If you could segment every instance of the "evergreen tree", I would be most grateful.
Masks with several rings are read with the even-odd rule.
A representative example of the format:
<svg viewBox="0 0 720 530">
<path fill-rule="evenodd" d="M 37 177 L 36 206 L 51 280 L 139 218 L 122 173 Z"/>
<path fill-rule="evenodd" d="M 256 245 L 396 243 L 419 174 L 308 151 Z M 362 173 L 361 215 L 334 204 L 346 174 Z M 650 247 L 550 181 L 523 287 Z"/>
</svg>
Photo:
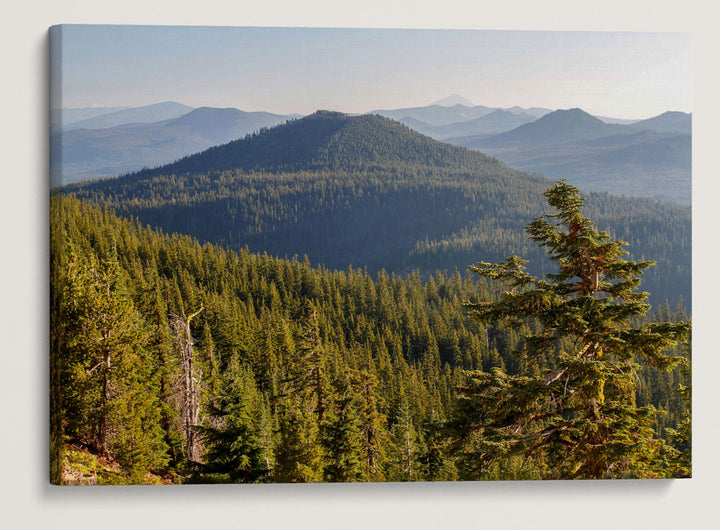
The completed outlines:
<svg viewBox="0 0 720 530">
<path fill-rule="evenodd" d="M 256 388 L 252 371 L 234 366 L 224 376 L 221 391 L 213 398 L 208 411 L 212 418 L 213 427 L 208 425 L 195 427 L 202 440 L 205 450 L 202 456 L 203 461 L 199 468 L 202 481 L 213 481 L 239 483 L 256 482 L 263 478 L 268 471 L 262 446 L 262 423 L 263 405 L 262 398 Z"/>
<path fill-rule="evenodd" d="M 408 399 L 402 394 L 396 420 L 390 431 L 390 445 L 388 453 L 389 467 L 392 471 L 388 474 L 390 480 L 401 481 L 411 481 L 417 479 L 417 460 L 420 449 L 420 437 L 413 423 L 412 413 Z"/>
<path fill-rule="evenodd" d="M 324 416 L 326 409 L 327 382 L 325 377 L 323 348 L 320 340 L 316 310 L 310 301 L 305 301 L 304 318 L 300 337 L 296 347 L 288 356 L 287 374 L 279 408 L 279 431 L 274 479 L 281 482 L 316 482 L 322 480 L 322 431 L 325 425 Z"/>
<path fill-rule="evenodd" d="M 342 385 L 342 389 L 336 395 L 334 405 L 328 415 L 327 424 L 323 433 L 322 442 L 324 457 L 324 480 L 330 482 L 350 482 L 362 480 L 362 468 L 360 423 L 354 405 L 354 401 L 349 382 L 345 381 Z"/>
<path fill-rule="evenodd" d="M 192 478 L 185 471 L 198 468 L 201 481 L 255 481 L 454 480 L 458 478 L 536 478 L 556 475 L 543 447 L 529 453 L 508 450 L 507 458 L 481 450 L 501 440 L 483 435 L 479 411 L 494 412 L 494 407 L 479 408 L 471 402 L 481 396 L 466 389 L 457 419 L 469 430 L 453 448 L 441 429 L 464 379 L 462 369 L 496 370 L 515 386 L 519 377 L 539 379 L 561 367 L 557 352 L 549 348 L 534 359 L 512 356 L 511 349 L 529 350 L 528 336 L 541 335 L 545 328 L 538 322 L 512 329 L 502 323 L 482 323 L 457 310 L 460 300 L 488 300 L 500 297 L 498 285 L 437 272 L 427 285 L 418 270 L 402 276 L 380 274 L 376 283 L 364 269 L 337 271 L 311 267 L 308 259 L 281 260 L 243 250 L 238 252 L 199 243 L 186 235 L 167 236 L 70 197 L 52 196 L 51 375 L 52 481 L 81 473 L 76 466 L 68 476 L 68 461 L 80 445 L 97 457 L 103 444 L 106 457 L 120 465 L 125 476 L 111 481 L 158 481 L 146 471 L 178 483 Z M 675 394 L 675 387 L 691 383 L 678 368 L 666 373 L 649 365 L 637 370 L 637 409 L 650 404 L 666 411 L 654 432 L 672 442 L 652 464 L 663 463 L 675 477 L 689 472 L 689 407 Z M 561 401 L 565 387 L 579 400 L 579 370 L 565 371 L 575 379 L 548 383 Z M 188 433 L 199 436 L 208 427 L 193 463 L 188 461 Z M 525 431 L 540 433 L 554 418 L 535 418 Z M 644 329 L 651 318 L 640 314 L 628 318 L 630 329 Z M 653 320 L 682 321 L 682 310 L 671 314 L 667 306 Z M 104 444 L 98 440 L 101 413 L 106 419 Z M 567 337 L 555 341 L 568 353 L 573 345 Z M 191 322 L 184 316 L 204 306 L 206 310 Z M 103 403 L 103 376 L 108 378 L 109 399 Z M 109 371 L 105 367 L 103 344 L 110 354 Z M 608 402 L 612 383 L 603 385 Z"/>
<path fill-rule="evenodd" d="M 650 323 L 634 329 L 628 325 L 633 317 L 647 313 L 646 294 L 637 292 L 642 272 L 653 263 L 625 261 L 624 242 L 613 240 L 581 214 L 584 202 L 577 189 L 561 181 L 544 194 L 557 212 L 535 220 L 526 228 L 530 238 L 542 245 L 560 269 L 540 280 L 524 271 L 523 260 L 515 255 L 498 264 L 482 262 L 472 268 L 479 275 L 504 282 L 509 288 L 498 301 L 467 304 L 475 319 L 485 322 L 503 320 L 516 329 L 528 324 L 536 332 L 526 337 L 518 355 L 525 372 L 512 376 L 497 367 L 489 372 L 469 372 L 468 384 L 460 390 L 460 402 L 453 426 L 463 453 L 466 472 L 480 476 L 495 462 L 510 463 L 515 456 L 530 460 L 550 478 L 662 477 L 661 454 L 662 444 L 655 432 L 656 411 L 652 406 L 636 407 L 635 400 L 637 370 L 636 359 L 667 370 L 680 360 L 662 352 L 666 347 L 685 339 L 691 330 L 688 323 Z"/>
<path fill-rule="evenodd" d="M 377 376 L 367 369 L 362 369 L 352 374 L 355 396 L 358 409 L 359 424 L 361 437 L 361 447 L 363 478 L 368 481 L 380 481 L 384 479 L 383 469 L 384 459 L 384 443 L 387 436 L 385 428 L 385 417 L 380 411 L 380 397 L 377 392 L 378 381 Z"/>
<path fill-rule="evenodd" d="M 147 469 L 162 467 L 167 461 L 167 449 L 160 426 L 161 409 L 152 368 L 152 359 L 145 348 L 149 335 L 148 327 L 125 292 L 115 249 L 98 265 L 93 258 L 85 262 L 71 247 L 67 258 L 62 307 L 64 334 L 67 338 L 61 366 L 62 400 L 69 435 L 92 446 L 98 454 L 116 458 L 133 482 L 142 482 Z"/>
<path fill-rule="evenodd" d="M 677 429 L 669 429 L 669 435 L 672 446 L 669 457 L 670 466 L 674 476 L 686 478 L 692 477 L 692 417 L 691 413 L 692 393 L 690 362 L 690 357 L 684 359 L 681 368 L 683 373 L 688 381 L 687 385 L 679 385 L 678 392 L 686 408 L 682 413 L 682 417 Z"/>
<path fill-rule="evenodd" d="M 316 417 L 316 422 L 319 433 L 322 433 L 328 397 L 328 386 L 326 373 L 324 348 L 321 341 L 317 313 L 316 309 L 310 301 L 306 301 L 302 333 L 297 345 L 297 350 L 296 354 L 298 357 L 293 376 L 293 385 L 296 392 L 306 394 Z"/>
<path fill-rule="evenodd" d="M 278 442 L 275 451 L 276 458 L 273 479 L 277 482 L 319 482 L 322 478 L 321 448 L 318 439 L 317 426 L 313 416 L 296 399 L 285 403 L 281 409 L 278 428 Z"/>
</svg>

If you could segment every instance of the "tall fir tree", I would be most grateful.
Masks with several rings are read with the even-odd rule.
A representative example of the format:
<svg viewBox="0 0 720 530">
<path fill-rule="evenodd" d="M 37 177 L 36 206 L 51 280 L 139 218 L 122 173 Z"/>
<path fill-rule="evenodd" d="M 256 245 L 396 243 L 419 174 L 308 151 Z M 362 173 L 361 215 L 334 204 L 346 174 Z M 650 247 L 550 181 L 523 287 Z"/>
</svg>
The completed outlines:
<svg viewBox="0 0 720 530">
<path fill-rule="evenodd" d="M 396 415 L 396 420 L 390 429 L 388 457 L 389 479 L 395 481 L 409 481 L 416 480 L 418 476 L 417 463 L 422 447 L 420 435 L 414 425 L 409 401 L 403 392 L 400 397 L 400 401 Z"/>
<path fill-rule="evenodd" d="M 629 325 L 631 318 L 648 313 L 647 293 L 637 292 L 642 272 L 652 265 L 651 261 L 636 262 L 623 259 L 626 244 L 597 229 L 590 219 L 581 215 L 584 202 L 578 190 L 562 180 L 544 194 L 556 212 L 535 220 L 526 228 L 530 238 L 545 248 L 550 259 L 558 265 L 557 273 L 547 275 L 547 280 L 533 277 L 524 270 L 525 261 L 514 255 L 497 264 L 482 262 L 472 268 L 478 275 L 503 282 L 508 288 L 498 301 L 466 304 L 475 319 L 484 322 L 504 321 L 515 329 L 527 325 L 535 332 L 525 338 L 517 352 L 522 372 L 512 375 L 499 368 L 468 373 L 468 384 L 461 388 L 459 406 L 453 425 L 466 475 L 480 477 L 494 464 L 529 460 L 549 478 L 583 478 L 660 477 L 667 473 L 661 455 L 663 443 L 655 431 L 656 411 L 652 406 L 636 407 L 635 398 L 638 360 L 665 370 L 674 366 L 680 359 L 665 354 L 663 349 L 687 338 L 691 328 L 690 323 L 650 323 L 634 329 Z"/>
<path fill-rule="evenodd" d="M 321 441 L 323 449 L 323 480 L 330 482 L 352 482 L 362 480 L 362 443 L 360 431 L 360 424 L 350 383 L 346 377 L 337 382 L 339 387 L 335 394 L 333 405 L 328 412 L 326 424 Z"/>
<path fill-rule="evenodd" d="M 384 480 L 385 443 L 387 436 L 385 424 L 387 418 L 380 412 L 381 398 L 377 393 L 378 377 L 368 369 L 361 369 L 351 374 L 354 390 L 358 415 L 361 438 L 361 447 L 363 479 L 367 481 L 380 481 Z"/>
<path fill-rule="evenodd" d="M 322 447 L 321 442 L 325 425 L 328 386 L 324 366 L 324 349 L 320 340 L 317 313 L 312 303 L 306 299 L 300 337 L 292 351 L 286 352 L 288 364 L 278 409 L 279 421 L 279 435 L 277 439 L 276 455 L 275 480 L 282 482 L 317 482 L 322 480 Z"/>
</svg>

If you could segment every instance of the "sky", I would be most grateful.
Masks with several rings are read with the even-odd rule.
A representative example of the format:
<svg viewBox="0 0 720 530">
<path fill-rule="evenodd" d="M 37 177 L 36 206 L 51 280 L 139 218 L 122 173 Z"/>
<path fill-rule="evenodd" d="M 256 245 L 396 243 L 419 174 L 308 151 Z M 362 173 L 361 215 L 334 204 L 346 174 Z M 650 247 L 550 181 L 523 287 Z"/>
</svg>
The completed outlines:
<svg viewBox="0 0 720 530">
<path fill-rule="evenodd" d="M 192 106 L 233 107 L 248 111 L 307 114 L 319 109 L 357 112 L 427 105 L 451 94 L 459 94 L 475 104 L 496 107 L 580 108 L 598 116 L 632 119 L 650 118 L 669 110 L 691 112 L 691 39 L 688 33 L 643 33 L 376 29 L 69 25 L 61 28 L 60 76 L 52 75 L 54 87 L 61 86 L 61 101 L 54 104 L 65 108 L 139 106 L 170 100 Z"/>
</svg>

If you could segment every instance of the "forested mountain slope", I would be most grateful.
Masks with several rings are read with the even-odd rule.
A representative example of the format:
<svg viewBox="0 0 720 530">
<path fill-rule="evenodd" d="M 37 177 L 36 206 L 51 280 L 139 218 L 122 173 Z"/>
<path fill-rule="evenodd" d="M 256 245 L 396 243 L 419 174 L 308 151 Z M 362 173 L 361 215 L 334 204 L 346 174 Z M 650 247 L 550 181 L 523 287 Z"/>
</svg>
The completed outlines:
<svg viewBox="0 0 720 530">
<path fill-rule="evenodd" d="M 478 260 L 497 261 L 512 253 L 531 258 L 533 273 L 549 272 L 538 249 L 524 236 L 522 228 L 543 210 L 543 191 L 552 184 L 544 177 L 514 170 L 483 154 L 432 140 L 388 119 L 372 115 L 352 117 L 333 112 L 320 112 L 185 158 L 169 165 L 109 180 L 66 187 L 62 192 L 114 208 L 120 215 L 135 215 L 143 223 L 236 249 L 247 246 L 250 250 L 288 258 L 307 255 L 312 263 L 343 271 L 347 266 L 366 267 L 373 275 L 382 269 L 402 274 L 417 269 L 424 278 L 434 270 L 463 271 Z M 587 210 L 600 226 L 629 243 L 633 257 L 657 260 L 658 265 L 647 273 L 642 287 L 652 293 L 653 304 L 669 299 L 672 306 L 681 298 L 690 305 L 690 208 L 670 204 L 590 193 Z"/>
<path fill-rule="evenodd" d="M 73 198 L 57 195 L 50 199 L 51 244 L 51 475 L 53 482 L 82 483 L 382 481 L 386 480 L 523 479 L 543 477 L 542 462 L 514 462 L 499 471 L 458 467 L 444 425 L 458 405 L 457 388 L 466 382 L 464 370 L 505 369 L 512 375 L 521 369 L 520 358 L 512 354 L 530 330 L 474 321 L 461 303 L 498 299 L 500 288 L 466 274 L 434 274 L 424 282 L 416 272 L 405 278 L 381 272 L 376 279 L 356 268 L 337 271 L 311 267 L 305 260 L 281 260 L 245 251 L 233 252 L 180 235 L 164 235 Z M 662 417 L 659 432 L 679 424 L 684 407 L 674 388 L 686 380 L 679 370 L 668 372 L 639 368 L 638 404 L 653 404 L 670 412 Z M 660 319 L 685 318 L 681 309 L 673 317 L 666 306 L 659 312 Z M 90 454 L 103 458 L 104 465 L 97 465 Z"/>
</svg>

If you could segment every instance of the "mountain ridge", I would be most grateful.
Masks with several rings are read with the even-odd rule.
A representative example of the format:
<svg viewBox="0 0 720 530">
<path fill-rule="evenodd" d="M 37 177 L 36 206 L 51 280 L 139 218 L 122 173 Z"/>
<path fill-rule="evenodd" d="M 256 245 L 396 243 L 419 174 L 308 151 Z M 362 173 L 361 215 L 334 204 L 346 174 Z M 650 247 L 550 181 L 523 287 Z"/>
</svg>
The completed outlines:
<svg viewBox="0 0 720 530">
<path fill-rule="evenodd" d="M 449 143 L 475 149 L 498 158 L 507 164 L 521 170 L 538 172 L 551 178 L 562 178 L 586 191 L 605 191 L 616 194 L 650 197 L 659 200 L 671 200 L 688 205 L 691 200 L 691 143 L 692 116 L 681 112 L 667 112 L 655 117 L 630 124 L 608 124 L 580 109 L 558 110 L 528 124 L 522 125 L 511 131 L 493 136 L 471 136 L 447 138 Z"/>
<path fill-rule="evenodd" d="M 499 134 L 513 129 L 523 124 L 534 121 L 538 118 L 526 113 L 516 113 L 501 109 L 497 109 L 477 118 L 442 126 L 435 126 L 410 118 L 404 118 L 399 121 L 421 133 L 441 141 L 455 137 Z"/>
<path fill-rule="evenodd" d="M 51 136 L 51 184 L 56 185 L 94 178 L 104 178 L 173 162 L 190 153 L 196 153 L 209 147 L 243 137 L 262 128 L 283 123 L 292 117 L 262 112 L 248 112 L 233 108 L 200 107 L 178 117 L 148 124 L 126 124 L 103 129 L 78 129 Z"/>
<path fill-rule="evenodd" d="M 175 102 L 167 101 L 139 107 L 126 108 L 70 123 L 66 127 L 63 123 L 62 129 L 65 131 L 80 129 L 102 129 L 131 124 L 147 123 L 151 123 L 180 117 L 185 114 L 192 111 L 193 107 Z"/>
<path fill-rule="evenodd" d="M 510 131 L 492 137 L 480 142 L 479 147 L 484 145 L 493 146 L 513 144 L 536 143 L 552 143 L 583 139 L 598 138 L 602 136 L 607 136 L 619 130 L 621 126 L 608 124 L 578 108 L 559 109 L 532 122 L 520 126 Z"/>
<path fill-rule="evenodd" d="M 471 107 L 476 106 L 472 102 L 458 94 L 454 93 L 431 103 L 430 106 L 434 105 L 441 106 L 452 106 L 460 104 L 466 106 Z"/>
<path fill-rule="evenodd" d="M 499 261 L 514 253 L 532 260 L 531 274 L 544 275 L 543 254 L 526 236 L 522 228 L 545 211 L 543 193 L 553 182 L 542 175 L 519 171 L 481 153 L 435 141 L 385 117 L 369 115 L 351 116 L 323 110 L 304 118 L 293 120 L 163 166 L 114 178 L 69 186 L 58 190 L 107 207 L 168 233 L 182 233 L 235 250 L 244 248 L 279 257 L 307 256 L 311 261 L 335 270 L 356 267 L 406 274 L 416 270 L 425 276 L 436 270 L 462 270 L 478 260 Z M 659 301 L 668 298 L 674 305 L 680 294 L 687 303 L 692 298 L 689 286 L 690 209 L 643 199 L 627 199 L 600 194 L 588 195 L 588 213 L 603 229 L 610 228 L 616 237 L 630 242 L 630 251 L 658 260 L 658 266 L 649 271 L 644 285 Z"/>
<path fill-rule="evenodd" d="M 658 132 L 672 132 L 692 134 L 692 114 L 678 111 L 666 111 L 660 115 L 633 123 L 630 127 L 636 129 L 647 129 Z"/>
<path fill-rule="evenodd" d="M 489 163 L 490 159 L 482 153 L 440 142 L 410 130 L 407 126 L 379 115 L 369 114 L 353 116 L 333 111 L 321 110 L 300 119 L 295 119 L 251 135 L 190 155 L 170 164 L 134 173 L 135 178 L 170 173 L 187 173 L 241 169 L 245 170 L 290 171 L 324 168 L 345 169 L 406 164 L 460 169 L 469 165 Z"/>
</svg>

